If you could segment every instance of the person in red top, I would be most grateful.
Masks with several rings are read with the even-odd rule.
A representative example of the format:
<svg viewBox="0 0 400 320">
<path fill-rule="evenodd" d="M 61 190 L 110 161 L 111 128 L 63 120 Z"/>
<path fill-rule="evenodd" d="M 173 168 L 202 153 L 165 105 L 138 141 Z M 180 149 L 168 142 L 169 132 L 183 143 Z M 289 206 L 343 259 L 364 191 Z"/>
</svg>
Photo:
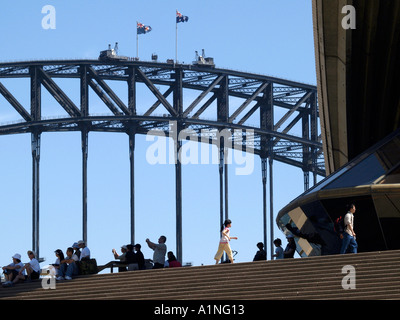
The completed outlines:
<svg viewBox="0 0 400 320">
<path fill-rule="evenodd" d="M 177 260 L 172 251 L 170 251 L 167 253 L 168 261 L 168 266 L 169 268 L 174 267 L 182 267 L 181 263 L 178 261 Z"/>
</svg>

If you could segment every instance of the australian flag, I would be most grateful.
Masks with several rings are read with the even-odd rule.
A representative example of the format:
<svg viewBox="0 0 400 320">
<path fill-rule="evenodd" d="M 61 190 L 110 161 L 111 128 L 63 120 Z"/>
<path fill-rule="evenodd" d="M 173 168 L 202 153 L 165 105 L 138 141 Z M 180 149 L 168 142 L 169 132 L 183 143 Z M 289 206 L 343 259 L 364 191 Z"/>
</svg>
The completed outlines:
<svg viewBox="0 0 400 320">
<path fill-rule="evenodd" d="M 178 11 L 176 11 L 176 23 L 183 22 L 188 22 L 189 18 L 188 16 L 184 16 Z"/>
<path fill-rule="evenodd" d="M 153 29 L 149 26 L 147 26 L 141 23 L 137 22 L 137 34 L 145 34 L 151 31 Z"/>
</svg>

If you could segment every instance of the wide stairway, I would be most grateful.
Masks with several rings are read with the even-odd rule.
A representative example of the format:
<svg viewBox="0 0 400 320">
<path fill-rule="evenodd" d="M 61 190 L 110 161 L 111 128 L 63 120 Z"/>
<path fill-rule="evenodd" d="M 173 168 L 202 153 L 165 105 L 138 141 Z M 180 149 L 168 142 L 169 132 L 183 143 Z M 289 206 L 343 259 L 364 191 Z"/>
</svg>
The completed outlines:
<svg viewBox="0 0 400 320">
<path fill-rule="evenodd" d="M 9 288 L 0 288 L 0 299 L 9 299 L 13 300 L 24 299 L 129 299 L 162 300 L 187 299 L 206 300 L 221 299 L 228 300 L 237 299 L 400 299 L 400 250 L 389 251 L 292 259 L 273 261 L 266 261 L 153 270 L 133 271 L 118 273 L 99 274 L 87 276 L 81 276 L 69 281 L 56 282 L 55 289 L 42 289 L 42 280 L 29 283 L 21 283 Z M 345 266 L 352 266 L 354 273 L 347 273 Z"/>
</svg>

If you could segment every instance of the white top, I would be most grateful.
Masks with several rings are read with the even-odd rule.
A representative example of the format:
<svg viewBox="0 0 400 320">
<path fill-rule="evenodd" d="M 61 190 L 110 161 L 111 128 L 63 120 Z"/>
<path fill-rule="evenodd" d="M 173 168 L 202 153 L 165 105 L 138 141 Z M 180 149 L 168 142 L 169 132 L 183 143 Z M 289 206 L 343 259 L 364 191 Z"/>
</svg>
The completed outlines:
<svg viewBox="0 0 400 320">
<path fill-rule="evenodd" d="M 90 258 L 90 251 L 88 247 L 84 247 L 82 250 L 80 257 L 80 260 L 82 260 L 82 258 Z"/>
<path fill-rule="evenodd" d="M 24 264 L 21 262 L 19 263 L 18 263 L 14 266 L 18 266 L 17 265 L 21 267 L 17 269 L 15 270 L 19 272 L 20 271 L 23 266 L 24 268 Z M 25 275 L 25 270 L 23 270 L 22 273 L 22 275 Z"/>
<path fill-rule="evenodd" d="M 223 231 L 221 232 L 221 236 L 220 243 L 229 243 L 229 239 L 230 229 L 226 227 L 225 227 Z M 225 236 L 224 232 L 225 230 L 226 234 Z M 226 231 L 227 229 L 227 233 Z"/>
<path fill-rule="evenodd" d="M 61 259 L 57 258 L 54 264 L 50 266 L 50 274 L 54 276 L 54 275 L 57 276 L 59 275 L 59 269 L 58 269 L 60 265 L 60 260 Z M 57 265 L 57 267 L 53 266 L 56 265 Z"/>
<path fill-rule="evenodd" d="M 156 263 L 163 264 L 164 266 L 165 259 L 165 255 L 167 251 L 167 247 L 166 244 L 162 243 L 158 244 L 155 244 L 155 246 L 153 256 L 153 262 Z"/>
<path fill-rule="evenodd" d="M 40 273 L 40 265 L 37 259 L 35 258 L 34 258 L 29 261 L 31 262 L 28 262 L 33 270 L 34 271 Z"/>
<path fill-rule="evenodd" d="M 70 258 L 68 255 L 65 257 L 65 260 L 69 260 L 71 259 L 75 261 L 79 261 L 79 260 L 78 256 L 74 253 Z M 68 265 L 71 263 L 67 263 Z"/>
<path fill-rule="evenodd" d="M 353 234 L 351 232 L 349 227 L 348 227 L 350 224 L 354 231 L 354 215 L 350 212 L 349 212 L 345 215 L 344 219 L 345 231 L 346 232 L 350 235 L 353 236 Z"/>
<path fill-rule="evenodd" d="M 278 246 L 275 250 L 275 254 L 277 255 L 275 258 L 276 260 L 281 259 L 285 258 L 284 257 L 284 252 L 283 248 L 279 246 L 279 248 Z"/>
<path fill-rule="evenodd" d="M 16 264 L 12 263 L 7 266 L 12 266 L 14 267 L 19 266 L 14 270 L 17 272 L 19 272 L 23 266 L 25 265 L 21 262 Z M 22 274 L 25 275 L 25 270 L 23 270 Z"/>
</svg>

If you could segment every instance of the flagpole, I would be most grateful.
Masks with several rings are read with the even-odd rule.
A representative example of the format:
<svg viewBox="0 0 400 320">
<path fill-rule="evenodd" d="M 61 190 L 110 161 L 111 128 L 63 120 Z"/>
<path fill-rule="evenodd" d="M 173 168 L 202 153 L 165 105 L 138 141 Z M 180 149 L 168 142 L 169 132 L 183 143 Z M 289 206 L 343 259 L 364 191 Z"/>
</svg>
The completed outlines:
<svg viewBox="0 0 400 320">
<path fill-rule="evenodd" d="M 176 50 L 175 54 L 176 58 L 175 60 L 176 64 L 178 61 L 177 54 L 178 48 L 177 50 L 178 44 L 177 45 L 178 40 L 178 24 L 176 16 L 175 15 L 176 27 L 176 45 L 175 52 Z M 177 10 L 176 11 L 177 13 Z"/>
<path fill-rule="evenodd" d="M 137 32 L 136 35 L 136 58 L 138 58 L 138 28 L 136 27 Z M 138 21 L 137 24 L 138 26 Z"/>
</svg>

